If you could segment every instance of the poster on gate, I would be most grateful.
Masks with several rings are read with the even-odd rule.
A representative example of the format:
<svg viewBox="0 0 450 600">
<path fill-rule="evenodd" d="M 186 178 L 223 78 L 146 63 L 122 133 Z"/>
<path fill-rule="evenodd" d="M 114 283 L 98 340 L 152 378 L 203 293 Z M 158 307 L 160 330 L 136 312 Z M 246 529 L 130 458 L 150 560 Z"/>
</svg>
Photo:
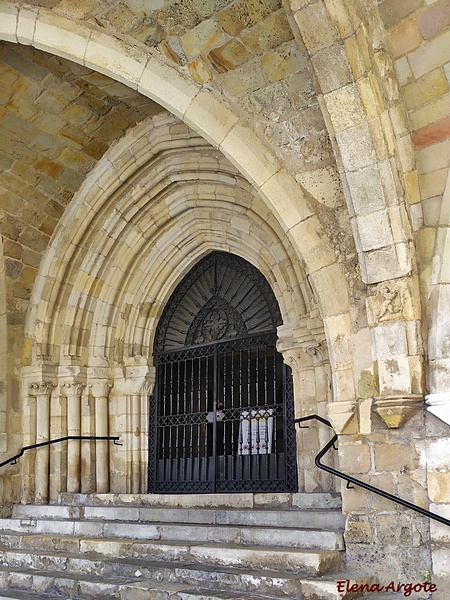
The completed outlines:
<svg viewBox="0 0 450 600">
<path fill-rule="evenodd" d="M 239 440 L 238 451 L 238 455 L 261 454 L 267 454 L 272 452 L 273 428 L 273 409 L 265 410 L 242 411 L 240 418 Z"/>
</svg>

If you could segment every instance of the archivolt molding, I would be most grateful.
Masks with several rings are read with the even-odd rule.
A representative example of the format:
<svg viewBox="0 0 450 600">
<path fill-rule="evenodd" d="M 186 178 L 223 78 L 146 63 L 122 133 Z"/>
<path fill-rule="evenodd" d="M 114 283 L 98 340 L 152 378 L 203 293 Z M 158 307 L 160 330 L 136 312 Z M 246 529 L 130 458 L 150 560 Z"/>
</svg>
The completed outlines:
<svg viewBox="0 0 450 600">
<path fill-rule="evenodd" d="M 69 20 L 43 8 L 16 7 L 13 3 L 0 4 L 0 39 L 27 44 L 94 69 L 128 85 L 150 98 L 180 118 L 223 153 L 253 187 L 266 205 L 266 214 L 273 214 L 289 243 L 293 256 L 298 256 L 316 296 L 323 321 L 333 320 L 326 330 L 345 337 L 350 333 L 346 326 L 339 332 L 340 323 L 347 324 L 347 319 L 336 320 L 337 315 L 349 315 L 348 287 L 344 268 L 338 263 L 333 246 L 300 186 L 263 141 L 210 91 L 204 90 L 177 71 L 175 66 L 166 64 L 151 50 L 134 42 L 128 43 L 90 25 Z M 60 322 L 48 315 L 49 305 L 37 306 L 36 299 L 41 299 L 47 278 L 54 276 L 49 266 L 60 263 L 59 244 L 53 242 L 35 287 L 33 317 L 28 320 L 29 337 L 58 339 Z M 88 199 L 90 193 L 100 199 L 105 192 L 109 197 L 136 168 L 133 164 L 128 171 L 121 166 L 111 171 L 111 163 L 105 158 L 88 178 L 80 191 Z M 72 203 L 73 224 L 69 233 L 61 225 L 53 240 L 63 239 L 70 251 L 73 268 L 78 269 L 83 261 L 80 251 L 74 252 L 84 234 L 83 218 L 99 206 L 81 201 Z M 70 340 L 70 350 L 86 346 L 94 305 L 84 297 L 79 297 L 79 304 L 70 307 L 73 318 L 80 314 L 75 337 Z M 62 290 L 58 284 L 45 291 L 50 301 L 65 304 L 75 299 L 69 286 Z M 100 296 L 106 287 L 101 278 L 90 279 L 84 272 L 85 282 L 91 289 L 92 297 Z M 199 239 L 189 241 L 192 259 L 208 249 L 211 240 L 201 241 L 202 231 Z M 214 248 L 232 251 L 234 243 L 219 238 L 214 240 Z M 109 236 L 105 241 L 104 255 L 115 243 Z M 185 264 L 169 265 L 174 271 L 188 267 L 186 259 Z M 36 348 L 40 355 L 49 356 L 48 348 Z M 354 360 L 350 352 L 347 365 Z M 346 395 L 351 394 L 351 386 L 347 386 Z M 78 218 L 73 214 L 81 207 Z M 95 261 L 99 256 L 92 255 L 90 260 Z M 53 330 L 47 331 L 49 321 Z M 239 247 L 244 251 L 241 240 Z"/>
<path fill-rule="evenodd" d="M 287 230 L 312 215 L 300 187 L 258 137 L 246 126 L 240 124 L 238 117 L 210 92 L 205 91 L 177 71 L 175 67 L 163 63 L 150 49 L 135 42 L 131 44 L 99 31 L 94 26 L 70 20 L 43 8 L 18 7 L 11 3 L 4 2 L 0 7 L 1 13 L 0 37 L 7 40 L 27 44 L 95 69 L 138 90 L 184 120 L 207 140 L 220 149 L 249 181 L 269 200 L 271 208 Z M 315 270 L 309 268 L 309 257 L 307 252 L 302 256 L 308 271 Z M 306 232 L 314 243 L 315 229 Z M 302 249 L 294 239 L 297 252 L 302 253 Z M 324 315 L 328 312 L 324 305 Z"/>
<path fill-rule="evenodd" d="M 302 294 L 307 285 L 301 266 L 283 229 L 251 187 L 217 151 L 189 135 L 184 135 L 184 145 L 177 139 L 161 141 L 174 119 L 166 117 L 154 119 L 150 125 L 159 150 L 157 155 L 148 150 L 147 162 L 140 165 L 119 187 L 112 183 L 113 194 L 109 195 L 93 184 L 95 195 L 85 185 L 64 217 L 40 275 L 40 281 L 48 280 L 48 284 L 36 286 L 29 329 L 29 336 L 35 335 L 38 347 L 45 346 L 45 355 L 53 355 L 55 361 L 72 361 L 107 366 L 113 357 L 118 364 L 146 363 L 151 355 L 154 325 L 165 302 L 183 274 L 208 251 L 221 249 L 241 255 L 254 263 L 265 275 L 279 298 L 286 324 L 307 312 L 310 294 Z M 114 149 L 114 157 L 105 157 L 112 165 L 123 164 L 122 155 Z M 152 149 L 152 135 L 141 125 L 141 134 Z M 77 246 L 71 242 L 69 234 L 77 227 Z M 33 326 L 35 317 L 42 323 L 37 333 Z M 123 141 L 123 153 L 129 157 L 128 145 Z M 105 174 L 100 166 L 100 179 Z"/>
</svg>

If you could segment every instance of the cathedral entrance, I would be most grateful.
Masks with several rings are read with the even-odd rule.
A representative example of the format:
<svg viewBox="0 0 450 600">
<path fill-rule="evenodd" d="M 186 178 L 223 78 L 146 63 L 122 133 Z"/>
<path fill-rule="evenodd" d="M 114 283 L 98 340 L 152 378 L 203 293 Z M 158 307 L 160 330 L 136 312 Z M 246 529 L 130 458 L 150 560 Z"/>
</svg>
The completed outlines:
<svg viewBox="0 0 450 600">
<path fill-rule="evenodd" d="M 231 254 L 214 251 L 195 266 L 177 287 L 164 311 L 157 330 L 155 343 L 156 385 L 150 408 L 149 492 L 157 493 L 292 492 L 297 490 L 297 476 L 292 375 L 276 348 L 276 327 L 282 323 L 277 301 L 268 283 L 258 270 L 246 261 Z"/>
</svg>

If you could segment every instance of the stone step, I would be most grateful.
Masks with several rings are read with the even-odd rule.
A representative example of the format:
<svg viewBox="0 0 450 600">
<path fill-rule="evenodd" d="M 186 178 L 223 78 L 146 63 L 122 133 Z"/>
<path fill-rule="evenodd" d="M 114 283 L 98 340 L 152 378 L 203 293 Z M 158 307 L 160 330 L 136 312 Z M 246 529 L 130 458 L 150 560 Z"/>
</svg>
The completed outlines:
<svg viewBox="0 0 450 600">
<path fill-rule="evenodd" d="M 10 590 L 4 590 L 0 589 L 0 599 L 2 600 L 68 600 L 67 597 L 62 596 L 58 596 L 56 599 L 54 595 L 36 593 L 29 590 L 25 590 L 25 591 L 9 589 Z"/>
<path fill-rule="evenodd" d="M 340 511 L 328 509 L 270 509 L 258 510 L 248 509 L 236 510 L 213 508 L 194 509 L 128 506 L 81 506 L 37 505 L 14 505 L 13 510 L 13 517 L 19 519 L 74 519 L 114 521 L 125 521 L 143 523 L 182 523 L 212 525 L 236 525 L 261 526 L 281 528 L 342 530 L 344 526 L 344 517 Z"/>
<path fill-rule="evenodd" d="M 249 571 L 245 574 L 236 569 L 231 568 L 221 571 L 210 568 L 187 565 L 172 567 L 166 563 L 150 563 L 142 560 L 126 561 L 119 559 L 103 562 L 97 557 L 80 558 L 73 555 L 60 556 L 59 564 L 54 555 L 45 554 L 42 560 L 32 556 L 23 556 L 24 566 L 0 567 L 0 594 L 15 590 L 20 594 L 20 590 L 36 591 L 42 594 L 56 594 L 58 598 L 102 598 L 128 600 L 161 600 L 165 598 L 196 598 L 203 600 L 234 598 L 277 600 L 348 600 L 355 598 L 356 594 L 338 593 L 335 578 L 309 579 L 299 575 L 270 572 Z M 359 583 L 367 582 L 372 579 L 358 577 L 353 574 L 343 574 L 346 578 Z M 37 568 L 45 564 L 45 570 Z M 33 561 L 35 568 L 30 568 Z"/>
<path fill-rule="evenodd" d="M 317 575 L 325 573 L 340 566 L 342 552 L 338 550 L 327 550 L 255 545 L 226 544 L 210 541 L 206 542 L 190 541 L 152 541 L 117 538 L 96 538 L 53 535 L 13 534 L 15 533 L 0 535 L 1 543 L 4 549 L 10 550 L 17 549 L 32 551 L 50 550 L 60 552 L 78 552 L 82 554 L 94 553 L 107 557 L 117 556 L 131 558 L 145 557 L 151 560 L 188 561 L 197 563 L 226 566 L 238 566 L 242 568 L 265 569 L 277 569 L 281 571 L 300 572 Z"/>
<path fill-rule="evenodd" d="M 109 599 L 114 600 L 262 600 L 349 600 L 359 594 L 338 592 L 336 575 L 342 560 L 344 518 L 340 510 L 340 499 L 336 494 L 232 495 L 168 496 L 142 495 L 116 496 L 112 494 L 62 494 L 65 505 L 14 505 L 12 518 L 0 520 L 0 593 L 29 591 L 50 598 L 81 600 Z"/>
<path fill-rule="evenodd" d="M 344 546 L 342 531 L 292 528 L 287 529 L 262 526 L 222 525 L 154 523 L 89 520 L 16 518 L 0 520 L 0 537 L 13 533 L 25 534 L 58 535 L 82 537 L 120 538 L 141 540 L 182 541 L 210 541 L 248 545 L 288 546 L 294 548 L 313 548 L 325 550 L 342 550 Z"/>
<path fill-rule="evenodd" d="M 144 506 L 188 508 L 221 508 L 244 509 L 281 508 L 292 508 L 341 509 L 342 503 L 340 494 L 336 492 L 314 492 L 263 494 L 240 493 L 234 494 L 116 494 L 107 493 L 101 494 L 97 493 L 85 494 L 64 492 L 59 494 L 58 505 L 73 506 L 106 506 L 110 505 L 117 506 Z"/>
</svg>

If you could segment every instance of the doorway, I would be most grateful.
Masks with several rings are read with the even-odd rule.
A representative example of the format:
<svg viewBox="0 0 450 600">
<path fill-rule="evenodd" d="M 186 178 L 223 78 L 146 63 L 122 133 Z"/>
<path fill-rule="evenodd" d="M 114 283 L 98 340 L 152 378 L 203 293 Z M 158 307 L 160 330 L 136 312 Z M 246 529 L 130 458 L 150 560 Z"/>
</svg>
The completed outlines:
<svg viewBox="0 0 450 600">
<path fill-rule="evenodd" d="M 297 490 L 297 478 L 293 390 L 291 371 L 276 348 L 276 327 L 282 323 L 277 301 L 268 283 L 259 271 L 248 262 L 232 254 L 213 252 L 195 266 L 174 291 L 163 313 L 156 334 L 155 344 L 156 384 L 150 408 L 149 492 L 159 493 L 293 492 Z"/>
</svg>

